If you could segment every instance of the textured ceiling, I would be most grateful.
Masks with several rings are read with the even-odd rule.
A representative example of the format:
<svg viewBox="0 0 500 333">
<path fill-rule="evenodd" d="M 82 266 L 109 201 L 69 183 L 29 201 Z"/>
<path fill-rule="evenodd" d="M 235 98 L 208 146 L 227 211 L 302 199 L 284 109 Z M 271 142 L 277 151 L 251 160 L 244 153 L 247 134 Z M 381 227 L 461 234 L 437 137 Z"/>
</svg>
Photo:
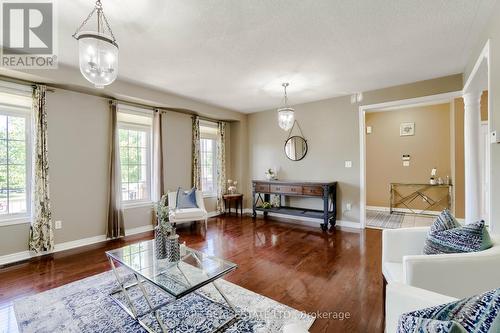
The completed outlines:
<svg viewBox="0 0 500 333">
<path fill-rule="evenodd" d="M 281 101 L 282 81 L 290 82 L 290 103 L 295 104 L 427 79 L 462 72 L 471 50 L 488 17 L 495 0 L 286 0 L 102 0 L 105 11 L 120 45 L 120 71 L 119 78 L 243 112 L 251 112 L 276 107 Z M 93 6 L 92 0 L 59 1 L 59 58 L 61 63 L 73 66 L 78 66 L 77 44 L 70 36 Z"/>
</svg>

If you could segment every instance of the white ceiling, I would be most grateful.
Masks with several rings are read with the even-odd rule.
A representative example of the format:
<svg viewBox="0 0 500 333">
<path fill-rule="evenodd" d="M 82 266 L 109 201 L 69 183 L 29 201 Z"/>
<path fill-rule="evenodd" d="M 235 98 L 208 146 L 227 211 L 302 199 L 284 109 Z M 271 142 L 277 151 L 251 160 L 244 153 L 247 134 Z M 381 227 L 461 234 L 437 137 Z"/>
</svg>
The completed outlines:
<svg viewBox="0 0 500 333">
<path fill-rule="evenodd" d="M 487 20 L 496 0 L 288 0 L 102 0 L 105 11 L 120 46 L 120 70 L 119 78 L 243 112 L 252 112 L 272 108 L 281 103 L 282 81 L 290 82 L 289 94 L 291 103 L 295 104 L 443 76 L 463 72 L 467 60 L 480 32 Z M 65 65 L 78 66 L 77 43 L 71 36 L 76 28 L 93 7 L 92 0 L 59 1 L 59 61 Z"/>
</svg>

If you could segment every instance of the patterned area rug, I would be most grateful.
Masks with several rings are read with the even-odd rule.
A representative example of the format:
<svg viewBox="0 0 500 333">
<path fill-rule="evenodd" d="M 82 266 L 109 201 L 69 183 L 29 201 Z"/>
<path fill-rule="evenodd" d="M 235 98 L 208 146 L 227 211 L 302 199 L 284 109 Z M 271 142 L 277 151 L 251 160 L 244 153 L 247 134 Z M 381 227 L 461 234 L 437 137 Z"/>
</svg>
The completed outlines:
<svg viewBox="0 0 500 333">
<path fill-rule="evenodd" d="M 403 220 L 405 215 L 401 213 L 396 213 L 390 214 L 389 212 L 369 210 L 366 210 L 366 214 L 367 226 L 375 228 L 386 228 L 390 229 L 401 228 Z"/>
<path fill-rule="evenodd" d="M 122 332 L 147 332 L 112 300 L 109 294 L 119 287 L 111 271 L 97 275 L 19 300 L 14 303 L 14 309 L 21 333 L 64 332 L 97 332 L 101 333 Z M 218 285 L 237 309 L 239 318 L 225 331 L 230 333 L 243 332 L 281 332 L 289 325 L 298 325 L 306 330 L 313 324 L 314 318 L 304 313 L 226 281 L 219 279 Z M 210 332 L 233 315 L 213 286 L 207 285 L 198 291 L 160 308 L 159 315 L 169 332 Z M 151 301 L 155 305 L 165 303 L 171 296 L 146 283 L 146 288 L 153 297 Z M 132 300 L 139 313 L 143 313 L 147 307 L 143 297 L 139 297 L 139 290 L 132 288 L 130 292 Z M 139 318 L 157 332 L 162 332 L 154 315 L 145 315 Z"/>
</svg>

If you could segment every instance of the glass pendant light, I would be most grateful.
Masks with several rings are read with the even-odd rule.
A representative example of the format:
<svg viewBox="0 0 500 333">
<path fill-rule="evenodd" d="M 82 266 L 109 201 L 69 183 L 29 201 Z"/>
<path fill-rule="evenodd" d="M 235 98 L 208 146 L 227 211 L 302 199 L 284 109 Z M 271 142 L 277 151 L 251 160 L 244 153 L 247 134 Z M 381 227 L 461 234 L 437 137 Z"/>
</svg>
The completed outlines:
<svg viewBox="0 0 500 333">
<path fill-rule="evenodd" d="M 82 75 L 90 82 L 94 84 L 96 88 L 101 88 L 112 83 L 116 78 L 118 74 L 118 45 L 105 15 L 104 14 L 101 1 L 97 0 L 94 8 L 88 16 L 72 36 L 78 41 L 79 47 L 79 64 Z M 95 13 L 97 16 L 97 31 L 81 31 Z"/>
<path fill-rule="evenodd" d="M 283 83 L 282 85 L 284 88 L 284 106 L 278 109 L 278 123 L 280 128 L 286 131 L 290 130 L 291 129 L 293 125 L 295 120 L 294 117 L 294 109 L 288 106 L 287 88 L 289 85 L 289 83 Z"/>
</svg>

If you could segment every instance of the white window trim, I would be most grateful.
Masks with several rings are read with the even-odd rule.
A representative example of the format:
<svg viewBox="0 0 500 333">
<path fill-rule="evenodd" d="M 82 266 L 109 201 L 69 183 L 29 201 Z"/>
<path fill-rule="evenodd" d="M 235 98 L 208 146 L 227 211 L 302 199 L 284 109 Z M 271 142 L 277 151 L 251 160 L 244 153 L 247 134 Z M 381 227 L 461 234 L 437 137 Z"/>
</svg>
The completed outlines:
<svg viewBox="0 0 500 333">
<path fill-rule="evenodd" d="M 200 121 L 200 139 L 209 139 L 214 140 L 214 152 L 213 150 L 214 158 L 213 178 L 214 180 L 214 192 L 208 192 L 202 191 L 203 197 L 206 198 L 216 198 L 218 194 L 217 173 L 217 139 L 218 139 L 216 134 L 203 133 L 201 127 L 208 127 L 217 129 L 218 127 L 217 123 L 208 121 Z"/>
<path fill-rule="evenodd" d="M 122 207 L 126 209 L 142 207 L 146 207 L 153 204 L 152 197 L 152 145 L 152 130 L 151 126 L 144 125 L 125 122 L 118 122 L 118 130 L 122 129 L 146 131 L 148 133 L 147 138 L 147 144 L 149 156 L 147 159 L 146 167 L 147 171 L 146 179 L 148 188 L 149 195 L 149 199 L 127 200 L 123 200 L 121 190 L 120 192 L 120 196 Z M 120 177 L 120 189 L 122 184 L 121 179 L 121 174 Z M 121 162 L 120 164 L 120 171 L 121 169 Z"/>
<path fill-rule="evenodd" d="M 4 226 L 11 225 L 31 223 L 32 221 L 32 215 L 33 207 L 32 196 L 33 192 L 32 179 L 34 168 L 32 161 L 32 154 L 33 140 L 32 133 L 34 132 L 32 128 L 31 109 L 27 108 L 3 104 L 0 104 L 0 114 L 8 116 L 23 117 L 25 118 L 25 146 L 26 154 L 26 176 L 25 180 L 26 184 L 26 213 L 4 214 L 0 215 L 0 226 Z"/>
</svg>

